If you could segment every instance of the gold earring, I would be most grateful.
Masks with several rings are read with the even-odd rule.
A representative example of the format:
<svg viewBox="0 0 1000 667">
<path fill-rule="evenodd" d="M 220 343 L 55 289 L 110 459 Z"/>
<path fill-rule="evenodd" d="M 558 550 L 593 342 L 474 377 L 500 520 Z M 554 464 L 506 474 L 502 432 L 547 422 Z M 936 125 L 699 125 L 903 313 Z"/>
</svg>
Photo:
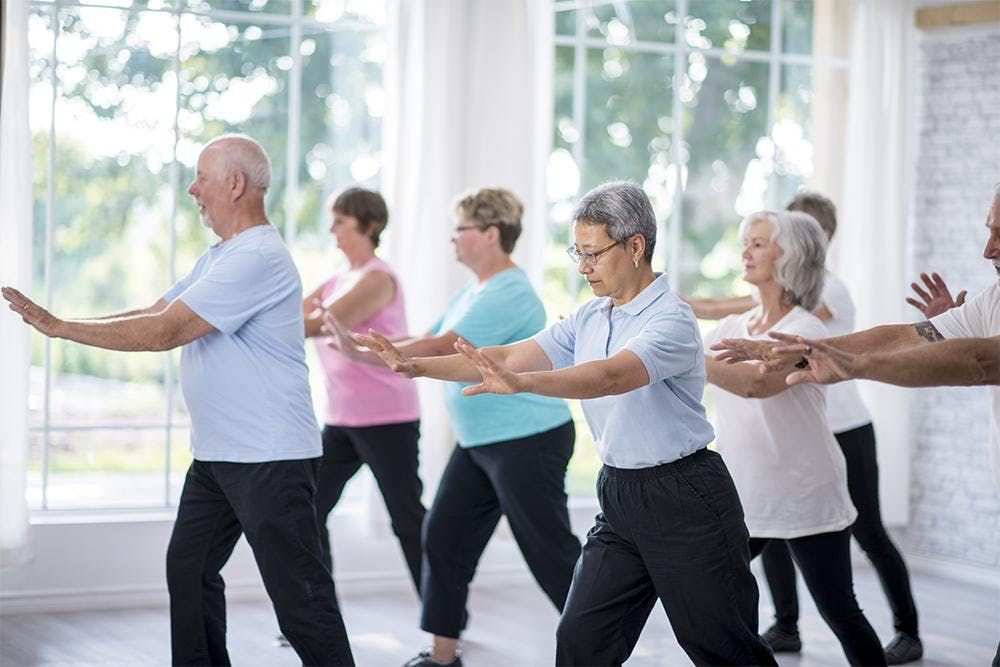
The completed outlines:
<svg viewBox="0 0 1000 667">
<path fill-rule="evenodd" d="M 635 268 L 638 269 L 639 267 L 639 260 L 638 258 L 634 258 L 634 260 L 633 260 Z"/>
</svg>

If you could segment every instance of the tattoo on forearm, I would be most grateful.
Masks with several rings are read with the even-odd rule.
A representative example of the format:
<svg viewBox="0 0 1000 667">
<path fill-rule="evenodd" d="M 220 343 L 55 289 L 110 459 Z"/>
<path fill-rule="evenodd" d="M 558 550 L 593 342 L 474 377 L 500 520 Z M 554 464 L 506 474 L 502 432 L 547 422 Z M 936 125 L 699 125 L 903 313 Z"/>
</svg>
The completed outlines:
<svg viewBox="0 0 1000 667">
<path fill-rule="evenodd" d="M 926 340 L 930 342 L 936 342 L 944 340 L 946 339 L 944 337 L 930 321 L 925 321 L 913 325 L 918 335 Z"/>
</svg>

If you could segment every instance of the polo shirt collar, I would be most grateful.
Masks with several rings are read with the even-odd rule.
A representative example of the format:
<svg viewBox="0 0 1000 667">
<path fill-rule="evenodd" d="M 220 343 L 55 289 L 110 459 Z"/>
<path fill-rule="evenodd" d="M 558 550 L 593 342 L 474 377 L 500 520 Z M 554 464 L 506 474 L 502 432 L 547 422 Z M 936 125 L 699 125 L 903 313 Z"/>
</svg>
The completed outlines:
<svg viewBox="0 0 1000 667">
<path fill-rule="evenodd" d="M 669 291 L 668 279 L 666 275 L 661 273 L 656 279 L 645 288 L 629 302 L 619 307 L 619 310 L 629 315 L 634 316 L 638 315 L 662 296 Z"/>
</svg>

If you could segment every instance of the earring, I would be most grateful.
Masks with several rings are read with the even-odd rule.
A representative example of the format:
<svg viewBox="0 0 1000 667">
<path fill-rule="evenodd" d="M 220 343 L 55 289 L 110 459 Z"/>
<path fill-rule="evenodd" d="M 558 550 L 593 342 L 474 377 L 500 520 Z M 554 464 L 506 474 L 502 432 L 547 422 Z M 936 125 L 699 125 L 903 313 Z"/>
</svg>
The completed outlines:
<svg viewBox="0 0 1000 667">
<path fill-rule="evenodd" d="M 633 262 L 634 262 L 635 269 L 638 269 L 639 267 L 639 260 L 638 258 L 634 258 Z"/>
</svg>

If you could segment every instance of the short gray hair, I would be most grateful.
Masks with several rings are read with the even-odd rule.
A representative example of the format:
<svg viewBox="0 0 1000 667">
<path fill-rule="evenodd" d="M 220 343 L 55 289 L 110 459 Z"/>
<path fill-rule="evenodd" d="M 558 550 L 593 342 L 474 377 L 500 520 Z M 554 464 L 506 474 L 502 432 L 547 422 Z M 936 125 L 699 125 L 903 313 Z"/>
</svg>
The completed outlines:
<svg viewBox="0 0 1000 667">
<path fill-rule="evenodd" d="M 825 278 L 825 261 L 827 241 L 822 229 L 816 219 L 805 213 L 797 211 L 762 211 L 748 216 L 740 223 L 739 233 L 741 238 L 745 237 L 750 225 L 759 220 L 765 220 L 771 223 L 772 229 L 771 239 L 782 249 L 782 254 L 775 264 L 775 280 L 786 292 L 788 303 L 811 311 L 819 305 Z"/>
<path fill-rule="evenodd" d="M 249 186 L 266 192 L 271 182 L 271 165 L 269 157 L 261 145 L 255 139 L 243 134 L 226 134 L 215 138 L 208 143 L 203 150 L 216 146 L 220 149 L 222 177 L 225 178 L 237 171 L 243 173 Z"/>
<path fill-rule="evenodd" d="M 608 236 L 618 243 L 623 243 L 636 234 L 641 235 L 645 241 L 644 260 L 651 263 L 656 240 L 657 225 L 654 212 L 648 196 L 637 184 L 626 181 L 612 181 L 595 187 L 582 198 L 573 212 L 572 219 L 583 224 L 598 225 L 605 225 Z"/>
</svg>

